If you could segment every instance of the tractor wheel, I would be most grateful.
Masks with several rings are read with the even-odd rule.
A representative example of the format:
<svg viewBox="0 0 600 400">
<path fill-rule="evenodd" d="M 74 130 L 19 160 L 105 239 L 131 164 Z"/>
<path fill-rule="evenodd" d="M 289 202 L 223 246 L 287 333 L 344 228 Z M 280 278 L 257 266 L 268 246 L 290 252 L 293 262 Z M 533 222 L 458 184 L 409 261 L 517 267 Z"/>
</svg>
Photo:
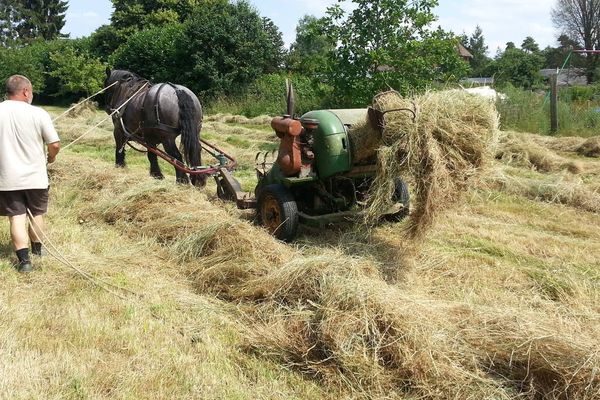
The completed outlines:
<svg viewBox="0 0 600 400">
<path fill-rule="evenodd" d="M 298 212 L 297 205 L 291 193 L 283 186 L 279 184 L 271 184 L 262 189 L 257 201 L 257 215 L 260 223 L 265 226 L 269 233 L 280 240 L 286 241 L 290 241 L 295 238 L 298 226 Z"/>
<path fill-rule="evenodd" d="M 393 198 L 393 202 L 402 204 L 402 208 L 398 211 L 394 213 L 386 215 L 385 218 L 386 220 L 394 222 L 398 222 L 404 219 L 409 215 L 409 211 L 410 199 L 408 187 L 406 183 L 402 179 L 398 178 L 395 182 L 395 188 Z"/>
</svg>

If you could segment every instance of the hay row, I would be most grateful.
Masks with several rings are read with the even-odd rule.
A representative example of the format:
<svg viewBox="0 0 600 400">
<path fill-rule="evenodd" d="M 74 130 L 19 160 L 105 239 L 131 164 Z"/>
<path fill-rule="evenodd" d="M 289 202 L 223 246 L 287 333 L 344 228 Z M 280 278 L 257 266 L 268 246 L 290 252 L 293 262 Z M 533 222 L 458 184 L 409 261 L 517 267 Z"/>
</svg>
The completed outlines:
<svg viewBox="0 0 600 400">
<path fill-rule="evenodd" d="M 483 187 L 494 188 L 510 194 L 519 195 L 534 200 L 542 201 L 569 206 L 585 211 L 595 213 L 600 213 L 600 191 L 595 190 L 584 183 L 581 179 L 574 177 L 560 176 L 556 179 L 542 181 L 532 178 L 511 176 L 498 169 L 497 169 L 482 180 Z"/>
<path fill-rule="evenodd" d="M 576 175 L 582 173 L 584 169 L 582 163 L 577 161 L 568 159 L 558 155 L 555 152 L 531 139 L 530 135 L 513 132 L 509 132 L 501 141 L 496 152 L 496 158 L 506 164 L 530 168 L 542 172 L 555 172 L 565 170 Z"/>
<path fill-rule="evenodd" d="M 555 151 L 564 152 L 576 153 L 582 156 L 596 158 L 600 157 L 600 137 L 583 138 L 581 137 L 557 137 L 534 135 L 529 135 L 530 139 L 536 143 L 542 146 Z"/>
<path fill-rule="evenodd" d="M 204 117 L 204 121 L 213 122 L 244 124 L 261 125 L 270 124 L 272 117 L 267 115 L 263 115 L 251 118 L 246 117 L 241 115 L 237 115 L 227 114 L 218 113 L 218 114 L 207 115 Z"/>
<path fill-rule="evenodd" d="M 475 307 L 463 303 L 428 299 L 403 287 L 389 284 L 383 280 L 377 265 L 363 258 L 354 258 L 335 250 L 320 250 L 318 255 L 307 254 L 276 242 L 263 231 L 213 205 L 200 192 L 152 180 L 139 181 L 147 174 L 123 175 L 121 171 L 89 169 L 75 173 L 73 168 L 62 171 L 60 178 L 73 183 L 90 198 L 82 219 L 97 219 L 113 225 L 129 236 L 157 240 L 171 257 L 182 263 L 182 268 L 199 291 L 233 301 L 246 315 L 243 329 L 247 338 L 244 348 L 264 357 L 272 358 L 329 384 L 343 385 L 357 398 L 413 398 L 444 399 L 448 398 L 545 399 L 565 398 L 592 399 L 600 392 L 600 361 L 597 351 L 599 325 L 592 321 L 585 325 L 540 311 Z"/>
</svg>

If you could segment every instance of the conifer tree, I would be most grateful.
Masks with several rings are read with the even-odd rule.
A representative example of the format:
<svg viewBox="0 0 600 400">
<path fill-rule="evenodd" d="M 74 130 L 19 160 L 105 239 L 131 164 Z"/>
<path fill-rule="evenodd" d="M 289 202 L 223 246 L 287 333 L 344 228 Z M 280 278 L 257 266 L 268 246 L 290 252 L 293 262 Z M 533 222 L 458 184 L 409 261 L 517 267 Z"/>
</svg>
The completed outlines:
<svg viewBox="0 0 600 400">
<path fill-rule="evenodd" d="M 69 36 L 60 33 L 65 24 L 65 15 L 68 8 L 68 2 L 61 0 L 22 0 L 17 1 L 20 20 L 17 26 L 17 32 L 19 40 L 23 42 L 30 42 L 37 39 L 50 40 Z"/>
</svg>

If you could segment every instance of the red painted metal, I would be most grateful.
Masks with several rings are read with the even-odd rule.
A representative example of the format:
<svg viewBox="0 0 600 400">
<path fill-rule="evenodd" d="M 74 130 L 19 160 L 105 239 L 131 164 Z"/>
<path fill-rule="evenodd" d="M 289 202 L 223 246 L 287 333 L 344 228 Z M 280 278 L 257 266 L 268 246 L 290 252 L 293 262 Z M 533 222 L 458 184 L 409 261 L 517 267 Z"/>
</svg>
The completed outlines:
<svg viewBox="0 0 600 400">
<path fill-rule="evenodd" d="M 155 147 L 149 145 L 137 137 L 135 141 L 144 147 L 150 152 L 161 158 L 170 164 L 179 171 L 192 175 L 214 175 L 219 174 L 220 170 L 224 166 L 210 166 L 200 169 L 194 169 L 187 166 L 183 163 L 167 154 L 167 153 Z M 201 147 L 212 155 L 216 157 L 215 153 L 219 153 L 229 161 L 224 167 L 225 168 L 230 171 L 234 169 L 238 165 L 235 159 L 217 147 L 201 139 L 200 138 Z"/>
<path fill-rule="evenodd" d="M 271 126 L 275 131 L 277 135 L 281 140 L 279 148 L 277 161 L 283 174 L 287 176 L 292 176 L 300 172 L 302 164 L 301 155 L 301 148 L 299 139 L 299 135 L 304 131 L 300 121 L 284 117 L 276 117 L 271 121 Z"/>
</svg>

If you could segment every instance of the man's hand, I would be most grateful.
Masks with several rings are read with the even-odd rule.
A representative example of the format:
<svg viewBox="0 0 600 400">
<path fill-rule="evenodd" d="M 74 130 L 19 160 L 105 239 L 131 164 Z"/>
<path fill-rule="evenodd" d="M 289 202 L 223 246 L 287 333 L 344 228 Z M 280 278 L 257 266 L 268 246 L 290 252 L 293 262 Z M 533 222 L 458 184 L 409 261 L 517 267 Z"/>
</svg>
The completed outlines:
<svg viewBox="0 0 600 400">
<path fill-rule="evenodd" d="M 47 161 L 49 164 L 54 162 L 56 158 L 56 156 L 60 150 L 60 142 L 53 142 L 55 143 L 48 144 L 47 147 L 48 152 L 47 157 Z"/>
</svg>

